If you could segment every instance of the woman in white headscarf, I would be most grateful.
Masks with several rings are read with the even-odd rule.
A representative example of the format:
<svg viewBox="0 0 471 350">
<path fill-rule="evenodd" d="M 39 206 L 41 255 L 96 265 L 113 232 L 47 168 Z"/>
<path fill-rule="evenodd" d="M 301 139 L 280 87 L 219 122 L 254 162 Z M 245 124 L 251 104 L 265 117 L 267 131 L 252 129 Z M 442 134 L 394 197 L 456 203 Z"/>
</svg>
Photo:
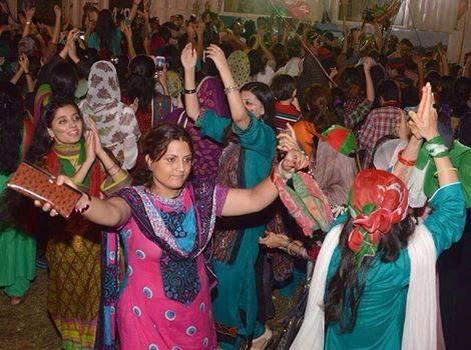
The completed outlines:
<svg viewBox="0 0 471 350">
<path fill-rule="evenodd" d="M 84 116 L 89 116 L 93 119 L 97 126 L 100 139 L 104 147 L 111 151 L 118 161 L 122 164 L 122 168 L 127 169 L 132 169 L 135 165 L 138 153 L 138 147 L 137 142 L 141 134 L 138 125 L 134 110 L 121 102 L 121 93 L 115 68 L 112 63 L 105 61 L 98 61 L 92 66 L 88 80 L 88 91 L 86 97 L 79 103 L 79 107 Z"/>
</svg>

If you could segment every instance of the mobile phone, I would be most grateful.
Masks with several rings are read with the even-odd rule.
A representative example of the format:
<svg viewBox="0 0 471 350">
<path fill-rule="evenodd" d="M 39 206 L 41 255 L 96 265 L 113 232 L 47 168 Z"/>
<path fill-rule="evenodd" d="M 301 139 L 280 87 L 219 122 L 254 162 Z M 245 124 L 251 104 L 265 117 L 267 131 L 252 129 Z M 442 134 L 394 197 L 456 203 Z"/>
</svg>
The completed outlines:
<svg viewBox="0 0 471 350">
<path fill-rule="evenodd" d="M 158 71 L 163 71 L 166 66 L 166 58 L 163 56 L 156 56 L 154 60 L 157 72 Z"/>
</svg>

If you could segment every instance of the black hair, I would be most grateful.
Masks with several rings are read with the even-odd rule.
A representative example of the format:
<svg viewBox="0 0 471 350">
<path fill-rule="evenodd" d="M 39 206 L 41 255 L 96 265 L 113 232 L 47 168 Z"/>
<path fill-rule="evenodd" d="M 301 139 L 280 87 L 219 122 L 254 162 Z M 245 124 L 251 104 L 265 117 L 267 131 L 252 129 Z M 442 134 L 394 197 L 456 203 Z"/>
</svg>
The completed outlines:
<svg viewBox="0 0 471 350">
<path fill-rule="evenodd" d="M 415 86 L 411 85 L 407 85 L 401 89 L 401 102 L 403 107 L 413 107 L 418 106 L 420 102 L 418 90 Z"/>
<path fill-rule="evenodd" d="M 48 132 L 48 128 L 51 128 L 57 110 L 63 107 L 69 106 L 73 106 L 81 118 L 82 118 L 80 110 L 74 100 L 68 99 L 56 98 L 51 99 L 44 112 L 39 119 L 35 127 L 34 133 L 31 142 L 31 144 L 26 154 L 25 159 L 32 164 L 39 162 L 49 151 L 53 143 Z"/>
<path fill-rule="evenodd" d="M 358 271 L 355 266 L 355 254 L 348 246 L 348 237 L 353 228 L 353 220 L 350 216 L 344 226 L 340 235 L 339 244 L 341 256 L 339 264 L 333 276 L 328 283 L 326 294 L 324 300 L 325 323 L 339 322 L 340 330 L 346 332 L 352 330 L 355 325 L 357 309 L 365 286 L 367 272 L 373 257 L 364 257 Z M 389 262 L 394 261 L 398 258 L 401 248 L 407 246 L 408 239 L 413 233 L 415 229 L 415 224 L 408 215 L 405 219 L 393 225 L 390 231 L 380 239 L 377 254 L 380 258 L 382 262 Z"/>
<path fill-rule="evenodd" d="M 263 83 L 259 82 L 249 82 L 242 86 L 241 91 L 249 91 L 254 94 L 257 99 L 261 102 L 264 108 L 265 113 L 262 119 L 270 126 L 273 124 L 273 119 L 275 115 L 275 110 L 274 106 L 275 98 L 269 86 Z"/>
<path fill-rule="evenodd" d="M 2 151 L 2 158 L 0 164 L 0 174 L 7 175 L 11 174 L 17 166 L 20 159 L 20 149 L 22 141 L 23 131 L 24 108 L 22 95 L 16 86 L 9 82 L 0 82 L 0 143 Z"/>
<path fill-rule="evenodd" d="M 293 97 L 293 94 L 296 89 L 296 82 L 294 78 L 289 75 L 285 74 L 281 74 L 275 76 L 272 80 L 270 87 L 274 95 L 276 100 L 281 101 L 287 100 Z"/>
<path fill-rule="evenodd" d="M 378 90 L 378 96 L 383 98 L 384 101 L 395 101 L 400 102 L 400 90 L 399 88 L 393 80 L 385 80 L 379 85 Z"/>
<path fill-rule="evenodd" d="M 262 104 L 264 108 L 265 113 L 259 118 L 261 119 L 276 132 L 274 125 L 275 109 L 274 107 L 275 99 L 271 90 L 269 86 L 263 83 L 259 82 L 249 82 L 242 86 L 241 91 L 248 91 L 252 93 Z M 232 122 L 225 129 L 223 135 L 223 142 L 224 147 L 228 145 L 231 141 L 237 143 L 238 139 L 235 135 L 232 130 Z"/>
<path fill-rule="evenodd" d="M 76 69 L 74 64 L 67 62 L 60 62 L 54 66 L 50 72 L 50 75 L 48 80 L 52 90 L 52 94 L 55 98 L 62 99 L 73 99 L 74 97 L 78 81 L 78 77 Z"/>
<path fill-rule="evenodd" d="M 356 86 L 360 88 L 360 89 L 364 86 L 363 82 L 363 78 L 361 74 L 357 69 L 351 67 L 347 67 L 342 73 L 340 77 L 340 85 L 344 91 L 348 91 L 351 87 Z"/>
<path fill-rule="evenodd" d="M 97 35 L 99 39 L 100 44 L 100 48 L 105 49 L 109 52 L 111 52 L 110 42 L 111 43 L 110 39 L 113 35 L 116 27 L 112 17 L 112 13 L 107 9 L 102 9 L 98 14 L 96 25 L 94 31 Z"/>
<path fill-rule="evenodd" d="M 155 66 L 154 61 L 150 57 L 143 55 L 138 55 L 129 63 L 129 74 L 124 91 L 124 95 L 133 102 L 136 97 L 139 101 L 139 110 L 145 110 L 152 99 L 154 95 L 154 82 Z"/>
<path fill-rule="evenodd" d="M 454 85 L 453 94 L 453 99 L 452 106 L 455 117 L 460 117 L 469 110 L 467 103 L 470 98 L 471 94 L 471 79 L 466 77 L 461 77 L 455 81 Z"/>
<path fill-rule="evenodd" d="M 191 137 L 185 129 L 174 123 L 159 121 L 154 127 L 150 129 L 140 141 L 140 153 L 143 157 L 148 156 L 153 161 L 158 161 L 166 152 L 170 143 L 175 140 L 180 140 L 186 142 L 189 146 L 192 153 L 193 153 L 193 146 Z M 147 164 L 143 164 L 136 172 L 134 176 L 134 185 L 144 185 L 150 188 L 152 186 L 153 176 L 152 172 L 148 169 Z"/>
<path fill-rule="evenodd" d="M 274 57 L 276 62 L 276 66 L 275 70 L 277 70 L 286 64 L 289 60 L 288 51 L 285 45 L 279 42 L 277 42 L 271 47 L 271 51 Z"/>
<path fill-rule="evenodd" d="M 439 90 L 441 86 L 441 78 L 440 74 L 436 71 L 431 71 L 426 75 L 425 79 L 425 83 L 429 82 L 431 84 L 432 90 L 436 94 Z"/>
<path fill-rule="evenodd" d="M 265 63 L 263 59 L 262 53 L 258 50 L 252 50 L 251 49 L 247 55 L 249 60 L 250 66 L 250 76 L 254 76 L 260 73 L 266 72 L 265 71 Z"/>
</svg>

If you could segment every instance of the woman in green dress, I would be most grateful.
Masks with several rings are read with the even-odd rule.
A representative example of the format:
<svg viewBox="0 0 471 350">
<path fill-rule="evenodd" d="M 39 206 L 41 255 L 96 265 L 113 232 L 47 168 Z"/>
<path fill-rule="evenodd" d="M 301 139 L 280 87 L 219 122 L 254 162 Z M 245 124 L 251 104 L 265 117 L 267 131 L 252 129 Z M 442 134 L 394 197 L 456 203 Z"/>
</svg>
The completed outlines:
<svg viewBox="0 0 471 350">
<path fill-rule="evenodd" d="M 11 304 L 18 304 L 23 298 L 35 276 L 36 240 L 21 228 L 2 215 L 0 219 L 0 287 L 10 298 Z M 0 164 L 0 193 L 4 195 L 7 181 L 18 165 L 22 157 L 23 150 L 25 149 L 30 129 L 30 121 L 24 118 L 25 112 L 22 95 L 14 85 L 3 81 L 0 85 L 0 153 L 2 154 Z M 8 215 L 9 209 L 9 201 L 3 200 L 2 202 L 6 207 L 2 209 L 2 214 Z"/>
<path fill-rule="evenodd" d="M 62 349 L 94 349 L 100 292 L 100 237 L 101 227 L 90 223 L 78 215 L 73 215 L 67 220 L 60 218 L 46 221 L 41 229 L 48 235 L 46 254 L 49 269 L 48 282 L 48 310 L 55 325 L 62 337 Z M 29 162 L 34 163 L 56 176 L 65 174 L 84 192 L 97 196 L 106 196 L 129 184 L 130 177 L 108 154 L 102 147 L 95 124 L 89 117 L 86 121 L 87 131 L 77 106 L 73 101 L 53 100 L 47 106 L 36 127 L 31 146 L 26 158 Z"/>
<path fill-rule="evenodd" d="M 408 215 L 408 191 L 403 182 L 394 175 L 382 170 L 369 169 L 361 171 L 355 178 L 350 195 L 350 208 L 345 223 L 334 222 L 324 241 L 316 262 L 303 324 L 290 349 L 437 349 L 437 329 L 436 258 L 459 239 L 462 233 L 466 216 L 463 192 L 454 167 L 448 156 L 448 150 L 438 133 L 436 113 L 434 109 L 430 85 L 426 85 L 417 114 L 411 115 L 418 134 L 425 140 L 424 147 L 433 159 L 440 188 L 428 199 L 432 212 L 417 226 Z M 414 159 L 406 147 L 402 155 L 404 159 Z"/>
</svg>

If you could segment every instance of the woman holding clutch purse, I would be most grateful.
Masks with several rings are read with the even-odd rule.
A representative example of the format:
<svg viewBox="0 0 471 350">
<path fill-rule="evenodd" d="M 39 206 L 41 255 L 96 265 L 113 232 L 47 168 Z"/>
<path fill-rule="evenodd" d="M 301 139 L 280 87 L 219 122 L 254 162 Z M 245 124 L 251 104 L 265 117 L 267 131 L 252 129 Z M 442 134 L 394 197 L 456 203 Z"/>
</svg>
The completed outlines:
<svg viewBox="0 0 471 350">
<path fill-rule="evenodd" d="M 62 348 L 87 349 L 94 349 L 100 290 L 100 227 L 91 223 L 76 215 L 66 221 L 59 218 L 45 222 L 41 229 L 46 231 L 48 238 L 46 257 L 49 266 L 48 287 L 48 310 L 62 337 Z M 94 123 L 89 117 L 86 122 L 88 130 L 75 102 L 54 100 L 48 104 L 36 127 L 31 146 L 26 158 L 31 163 L 39 166 L 56 176 L 63 175 L 70 177 L 76 187 L 93 196 L 108 195 L 130 183 L 130 178 L 106 152 L 102 147 Z"/>
<path fill-rule="evenodd" d="M 160 122 L 141 140 L 146 167 L 136 180 L 143 185 L 130 187 L 119 191 L 116 196 L 105 200 L 83 195 L 77 206 L 85 218 L 95 223 L 112 228 L 117 234 L 109 233 L 103 238 L 103 269 L 102 306 L 100 310 L 99 337 L 102 342 L 97 343 L 98 348 L 111 348 L 117 344 L 116 322 L 119 335 L 120 349 L 216 349 L 217 343 L 214 321 L 211 310 L 210 291 L 214 279 L 207 268 L 208 258 L 206 248 L 213 232 L 216 216 L 238 216 L 260 211 L 268 205 L 277 197 L 278 193 L 270 178 L 265 179 L 252 189 L 232 189 L 210 182 L 200 182 L 196 184 L 187 181 L 192 168 L 193 150 L 190 135 L 182 128 L 172 123 Z M 283 171 L 306 166 L 308 162 L 298 151 L 288 154 L 281 164 Z M 126 271 L 120 283 L 120 259 L 124 259 Z M 59 177 L 58 183 L 74 184 L 65 177 Z M 272 176 L 278 176 L 282 171 L 278 166 Z M 42 208 L 47 211 L 52 208 L 46 203 Z M 122 248 L 118 246 L 118 233 L 122 243 Z M 52 209 L 51 215 L 58 214 Z"/>
</svg>

